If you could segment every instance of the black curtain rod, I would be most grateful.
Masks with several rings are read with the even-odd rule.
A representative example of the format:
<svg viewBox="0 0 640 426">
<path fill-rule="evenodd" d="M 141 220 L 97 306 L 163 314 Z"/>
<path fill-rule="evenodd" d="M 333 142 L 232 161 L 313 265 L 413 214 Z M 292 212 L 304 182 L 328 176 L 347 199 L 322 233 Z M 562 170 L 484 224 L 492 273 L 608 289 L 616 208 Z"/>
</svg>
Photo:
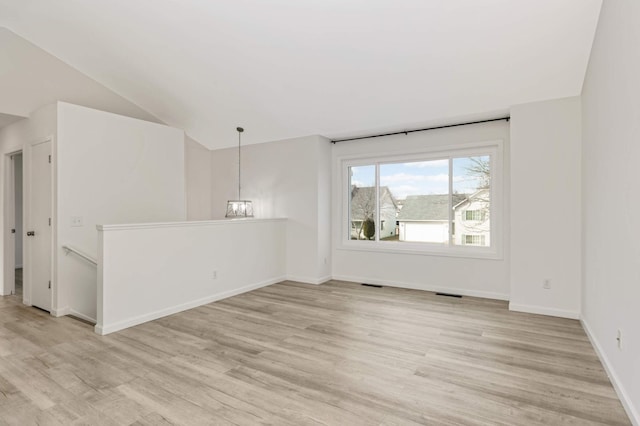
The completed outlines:
<svg viewBox="0 0 640 426">
<path fill-rule="evenodd" d="M 506 116 L 504 117 L 468 122 L 437 126 L 433 127 L 401 131 L 382 134 L 372 135 L 357 137 L 333 140 L 330 141 L 333 144 L 340 142 L 344 142 L 373 138 L 388 136 L 404 134 L 406 135 L 410 133 L 418 132 L 441 129 L 462 126 L 477 124 L 500 121 L 504 120 L 509 121 L 511 116 Z"/>
</svg>

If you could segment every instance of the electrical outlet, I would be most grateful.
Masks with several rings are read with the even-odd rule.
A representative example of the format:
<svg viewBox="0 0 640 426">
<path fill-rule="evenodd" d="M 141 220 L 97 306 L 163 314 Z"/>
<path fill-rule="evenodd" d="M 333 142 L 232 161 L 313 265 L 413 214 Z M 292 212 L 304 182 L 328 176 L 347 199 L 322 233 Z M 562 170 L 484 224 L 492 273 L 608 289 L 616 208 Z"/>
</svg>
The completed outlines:
<svg viewBox="0 0 640 426">
<path fill-rule="evenodd" d="M 546 289 L 551 289 L 551 280 L 549 278 L 545 278 L 543 281 L 543 288 Z"/>
<path fill-rule="evenodd" d="M 617 345 L 618 349 L 622 349 L 622 337 L 621 330 L 618 329 L 617 331 L 617 335 L 616 339 L 617 341 Z"/>
<path fill-rule="evenodd" d="M 212 275 L 212 279 L 215 279 L 213 280 L 217 279 L 217 270 L 214 270 Z"/>
</svg>

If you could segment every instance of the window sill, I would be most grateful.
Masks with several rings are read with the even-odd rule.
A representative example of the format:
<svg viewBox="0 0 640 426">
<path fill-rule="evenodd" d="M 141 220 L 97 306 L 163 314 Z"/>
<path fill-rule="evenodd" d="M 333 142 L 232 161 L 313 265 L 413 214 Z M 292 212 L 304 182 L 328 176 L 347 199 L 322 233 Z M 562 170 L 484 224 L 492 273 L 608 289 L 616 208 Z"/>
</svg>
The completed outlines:
<svg viewBox="0 0 640 426">
<path fill-rule="evenodd" d="M 448 257 L 478 259 L 497 260 L 503 260 L 503 256 L 495 249 L 488 248 L 482 249 L 458 246 L 454 247 L 434 247 L 429 244 L 415 243 L 404 243 L 369 241 L 353 241 L 342 241 L 337 247 L 338 250 L 368 252 L 375 252 L 393 254 L 404 254 L 428 256 Z M 402 244 L 401 248 L 394 244 Z"/>
</svg>

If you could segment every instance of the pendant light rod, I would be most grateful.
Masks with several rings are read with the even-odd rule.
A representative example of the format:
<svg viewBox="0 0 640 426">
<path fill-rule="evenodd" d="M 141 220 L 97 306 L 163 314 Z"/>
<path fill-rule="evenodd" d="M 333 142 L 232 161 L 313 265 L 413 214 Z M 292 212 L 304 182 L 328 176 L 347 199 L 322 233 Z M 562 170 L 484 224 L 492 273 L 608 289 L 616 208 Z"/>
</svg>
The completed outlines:
<svg viewBox="0 0 640 426">
<path fill-rule="evenodd" d="M 244 130 L 242 127 L 237 127 L 238 135 L 238 141 L 239 139 L 238 146 L 238 200 L 241 200 L 241 146 L 241 135 Z"/>
<path fill-rule="evenodd" d="M 251 200 L 243 200 L 241 194 L 241 135 L 244 130 L 241 126 L 236 128 L 238 135 L 238 198 L 235 200 L 228 200 L 227 204 L 227 208 L 225 216 L 227 218 L 250 218 L 254 217 L 253 212 L 253 205 Z"/>
</svg>

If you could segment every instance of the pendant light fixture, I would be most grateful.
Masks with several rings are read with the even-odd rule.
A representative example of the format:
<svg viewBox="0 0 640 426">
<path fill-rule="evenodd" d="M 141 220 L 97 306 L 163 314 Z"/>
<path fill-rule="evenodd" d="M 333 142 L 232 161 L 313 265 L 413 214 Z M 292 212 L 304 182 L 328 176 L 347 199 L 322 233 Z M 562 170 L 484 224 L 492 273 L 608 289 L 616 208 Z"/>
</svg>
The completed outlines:
<svg viewBox="0 0 640 426">
<path fill-rule="evenodd" d="M 226 214 L 225 217 L 230 218 L 234 218 L 253 217 L 253 211 L 252 202 L 248 200 L 242 200 L 241 197 L 241 135 L 244 130 L 242 127 L 237 127 L 238 137 L 238 199 L 234 200 L 229 200 L 227 204 Z"/>
</svg>

